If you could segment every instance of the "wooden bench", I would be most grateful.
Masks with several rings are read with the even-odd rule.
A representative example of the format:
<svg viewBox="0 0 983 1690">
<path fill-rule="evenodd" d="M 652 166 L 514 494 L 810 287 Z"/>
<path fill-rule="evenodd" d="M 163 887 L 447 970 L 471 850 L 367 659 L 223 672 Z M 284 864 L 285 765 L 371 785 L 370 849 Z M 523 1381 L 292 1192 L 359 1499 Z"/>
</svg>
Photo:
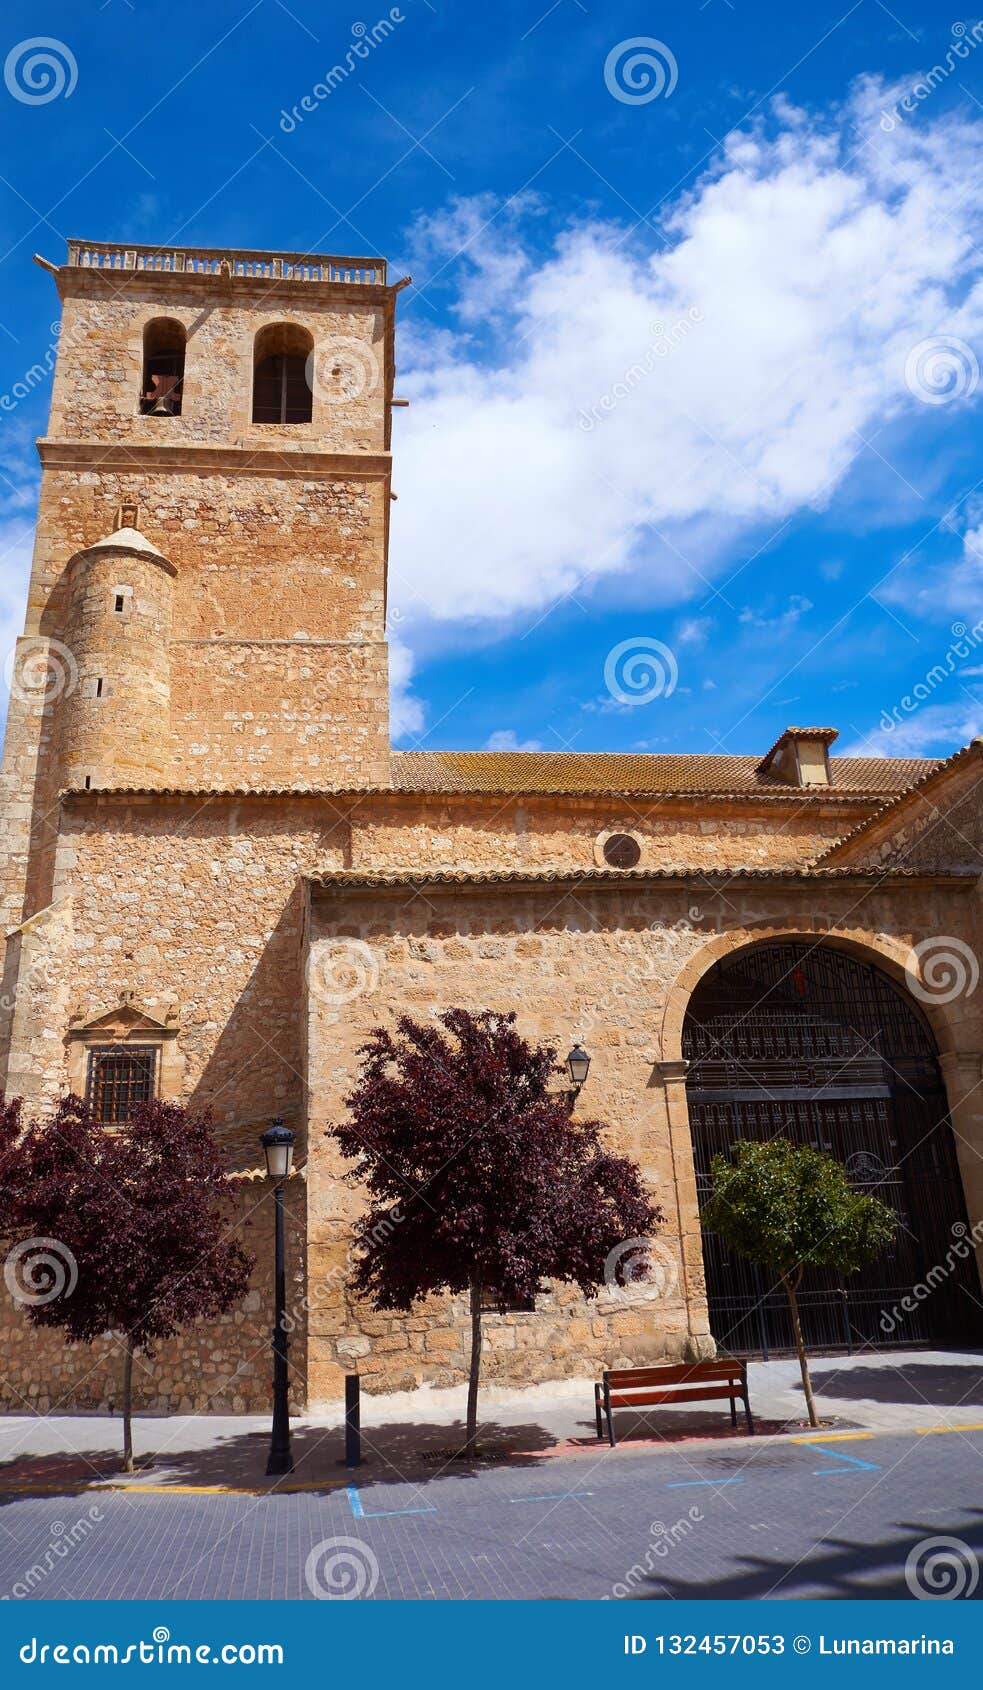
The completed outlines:
<svg viewBox="0 0 983 1690">
<path fill-rule="evenodd" d="M 737 1400 L 742 1401 L 749 1434 L 754 1434 L 754 1424 L 749 1403 L 746 1361 L 719 1360 L 686 1364 L 669 1364 L 643 1368 L 604 1371 L 601 1384 L 594 1384 L 597 1437 L 603 1437 L 602 1417 L 606 1420 L 610 1446 L 616 1445 L 613 1417 L 614 1410 L 722 1399 L 729 1399 L 732 1427 L 737 1425 Z"/>
</svg>

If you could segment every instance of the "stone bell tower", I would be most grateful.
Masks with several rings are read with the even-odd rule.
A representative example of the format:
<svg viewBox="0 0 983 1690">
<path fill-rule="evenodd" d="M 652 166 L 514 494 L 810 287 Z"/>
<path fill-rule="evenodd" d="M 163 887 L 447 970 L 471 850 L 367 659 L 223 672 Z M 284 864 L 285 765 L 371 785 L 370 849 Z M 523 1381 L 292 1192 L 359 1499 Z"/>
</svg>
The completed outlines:
<svg viewBox="0 0 983 1690">
<path fill-rule="evenodd" d="M 355 790 L 389 783 L 387 660 L 384 634 L 395 298 L 383 260 L 69 242 L 67 262 L 52 270 L 63 306 L 48 433 L 39 443 L 43 474 L 25 632 L 9 662 L 11 698 L 0 794 L 6 825 L 0 852 L 0 893 L 5 933 L 34 918 L 50 901 L 60 791 L 67 788 Z"/>
</svg>

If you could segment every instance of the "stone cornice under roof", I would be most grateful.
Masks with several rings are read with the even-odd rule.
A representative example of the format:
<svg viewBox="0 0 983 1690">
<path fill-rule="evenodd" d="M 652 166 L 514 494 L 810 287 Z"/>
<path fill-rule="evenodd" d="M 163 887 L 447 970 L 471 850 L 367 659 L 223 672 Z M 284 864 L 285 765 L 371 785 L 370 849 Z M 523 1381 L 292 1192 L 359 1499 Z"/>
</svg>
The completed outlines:
<svg viewBox="0 0 983 1690">
<path fill-rule="evenodd" d="M 605 887 L 659 885 L 675 885 L 688 890 L 723 888 L 744 881 L 811 884 L 816 881 L 842 881 L 876 885 L 886 881 L 950 885 L 969 888 L 980 878 L 976 870 L 934 871 L 901 868 L 803 867 L 703 870 L 683 867 L 620 869 L 603 868 L 481 869 L 357 869 L 314 871 L 302 877 L 314 888 L 342 890 L 395 890 L 425 887 L 459 889 L 503 885 L 534 889 L 540 886 L 578 888 L 584 885 Z"/>
<path fill-rule="evenodd" d="M 624 789 L 564 789 L 546 792 L 531 789 L 493 788 L 474 792 L 443 789 L 415 789 L 390 786 L 174 787 L 115 786 L 85 788 L 75 786 L 63 788 L 60 797 L 70 800 L 214 800 L 360 800 L 377 797 L 400 799 L 488 799 L 521 801 L 538 798 L 620 801 L 633 804 L 651 804 L 738 803 L 752 805 L 810 805 L 818 799 L 824 808 L 870 809 L 871 805 L 882 805 L 882 794 L 832 792 L 828 789 L 734 790 L 729 791 L 675 790 L 627 793 Z"/>
<path fill-rule="evenodd" d="M 79 469 L 85 467 L 131 472 L 138 468 L 153 467 L 210 474 L 223 471 L 246 474 L 353 480 L 388 481 L 393 464 L 389 452 L 342 453 L 298 446 L 277 448 L 263 439 L 235 444 L 218 445 L 182 440 L 150 440 L 108 441 L 47 437 L 37 440 L 37 448 L 43 467 Z"/>
<path fill-rule="evenodd" d="M 813 861 L 813 866 L 818 869 L 831 862 L 845 849 L 852 846 L 863 837 L 874 833 L 885 823 L 890 824 L 903 808 L 919 799 L 936 784 L 944 784 L 956 770 L 975 758 L 983 761 L 983 737 L 976 737 L 967 745 L 959 748 L 946 759 L 936 762 L 918 779 L 887 802 L 882 804 L 873 815 L 867 818 L 821 853 Z"/>
</svg>

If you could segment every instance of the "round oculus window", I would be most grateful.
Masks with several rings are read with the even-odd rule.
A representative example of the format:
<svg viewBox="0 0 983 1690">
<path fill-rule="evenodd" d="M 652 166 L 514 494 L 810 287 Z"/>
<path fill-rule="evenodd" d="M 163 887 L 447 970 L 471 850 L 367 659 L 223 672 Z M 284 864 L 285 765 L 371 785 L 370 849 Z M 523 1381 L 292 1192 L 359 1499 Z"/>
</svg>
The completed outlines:
<svg viewBox="0 0 983 1690">
<path fill-rule="evenodd" d="M 632 869 L 640 862 L 641 849 L 637 840 L 629 834 L 621 833 L 614 833 L 605 840 L 603 847 L 604 860 L 610 866 L 617 869 Z"/>
</svg>

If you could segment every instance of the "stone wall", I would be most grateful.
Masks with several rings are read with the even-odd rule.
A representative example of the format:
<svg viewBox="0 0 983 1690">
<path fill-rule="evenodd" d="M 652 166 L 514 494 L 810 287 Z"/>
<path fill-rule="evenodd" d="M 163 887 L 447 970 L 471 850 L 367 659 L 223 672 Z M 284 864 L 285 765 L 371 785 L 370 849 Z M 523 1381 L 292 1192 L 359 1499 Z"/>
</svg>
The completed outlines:
<svg viewBox="0 0 983 1690">
<path fill-rule="evenodd" d="M 388 445 L 387 395 L 391 388 L 391 362 L 387 349 L 387 317 L 391 309 L 384 288 L 351 289 L 242 280 L 224 288 L 217 277 L 162 272 L 126 273 L 70 269 L 60 273 L 63 313 L 49 424 L 49 436 L 125 441 L 128 445 L 231 442 L 251 446 L 275 444 L 278 451 L 324 450 L 377 453 Z M 310 423 L 285 427 L 251 423 L 254 343 L 261 329 L 288 323 L 309 334 L 314 344 L 312 417 Z M 187 335 L 183 400 L 180 417 L 140 415 L 144 326 L 162 316 L 181 322 Z"/>
<path fill-rule="evenodd" d="M 830 855 L 830 862 L 876 866 L 893 863 L 915 870 L 932 870 L 945 866 L 983 872 L 983 741 L 976 740 L 928 781 L 870 821 L 854 839 L 848 836 Z"/>
<path fill-rule="evenodd" d="M 243 1179 L 237 1194 L 237 1237 L 256 1259 L 251 1288 L 242 1305 L 220 1320 L 191 1327 L 159 1345 L 152 1357 L 138 1356 L 133 1369 L 133 1396 L 135 1409 L 166 1413 L 268 1413 L 272 1405 L 271 1333 L 273 1324 L 272 1195 L 265 1179 Z M 0 1408 L 9 1413 L 44 1413 L 77 1409 L 109 1413 L 119 1412 L 123 1353 L 116 1338 L 99 1339 L 90 1345 L 67 1346 L 56 1329 L 34 1327 L 6 1288 L 0 1303 L 0 1337 L 5 1361 L 0 1374 Z M 307 1400 L 304 1199 L 303 1182 L 298 1178 L 290 1181 L 286 1194 L 287 1303 L 292 1406 L 299 1410 Z"/>
<path fill-rule="evenodd" d="M 610 810 L 597 799 L 516 801 L 369 794 L 359 797 L 111 797 L 90 792 L 64 803 L 51 907 L 22 930 L 13 1074 L 38 1106 L 51 1105 L 68 1082 L 69 1017 L 99 1018 L 127 991 L 152 1017 L 176 1009 L 180 1061 L 167 1068 L 180 1100 L 212 1110 L 230 1165 L 246 1173 L 255 1165 L 257 1132 L 280 1113 L 299 1130 L 298 1162 L 309 1152 L 310 1339 L 306 1389 L 312 1401 L 335 1397 L 354 1366 L 370 1389 L 396 1389 L 421 1380 L 445 1384 L 463 1377 L 468 1339 L 463 1304 L 438 1300 L 407 1318 L 377 1315 L 348 1301 L 349 1229 L 360 1199 L 346 1184 L 323 1129 L 339 1115 L 356 1071 L 356 1051 L 368 1028 L 403 1008 L 423 1017 L 451 1003 L 518 1009 L 523 1030 L 565 1048 L 576 1035 L 588 1042 L 595 1060 L 581 1106 L 610 1123 L 616 1145 L 637 1159 L 666 1214 L 668 1278 L 656 1303 L 588 1302 L 561 1286 L 542 1297 L 535 1314 L 489 1315 L 488 1376 L 516 1380 L 580 1373 L 602 1363 L 692 1352 L 707 1344 L 700 1241 L 679 1048 L 681 1018 L 703 959 L 758 936 L 827 930 L 902 972 L 909 948 L 931 934 L 966 931 L 976 902 L 973 892 L 930 882 L 747 881 L 736 870 L 722 889 L 695 871 L 684 885 L 622 882 L 441 887 L 425 881 L 438 850 L 453 849 L 476 866 L 541 867 L 548 851 L 556 871 L 592 867 L 596 828 Z M 936 1027 L 957 1128 L 971 1215 L 983 1214 L 978 1096 L 983 1032 L 976 998 L 948 1005 Z M 153 1402 L 181 1402 L 199 1352 L 209 1382 L 225 1367 L 230 1334 L 207 1330 L 162 1352 Z M 687 828 L 673 806 L 651 805 L 649 849 L 660 858 L 658 828 L 666 821 L 673 853 L 726 845 L 735 807 L 719 803 Z M 429 864 L 416 883 L 393 889 L 325 885 L 305 908 L 305 877 L 315 872 L 351 873 L 370 856 Z M 744 834 L 745 846 L 787 852 L 783 806 L 740 809 L 760 831 Z M 807 826 L 823 825 L 821 804 Z"/>
<path fill-rule="evenodd" d="M 380 784 L 388 780 L 388 679 L 384 627 L 384 553 L 388 503 L 386 475 L 377 470 L 339 475 L 319 467 L 297 476 L 228 464 L 223 472 L 186 465 L 82 469 L 62 461 L 47 467 L 40 506 L 33 597 L 27 631 L 72 646 L 74 626 L 68 601 L 68 561 L 111 531 L 120 505 L 129 500 L 138 508 L 140 532 L 177 568 L 167 654 L 171 700 L 170 743 L 148 763 L 144 780 L 128 765 L 115 772 L 121 783 L 254 786 Z M 60 721 L 68 728 L 85 703 L 77 681 L 61 690 Z M 123 688 L 128 675 L 108 667 L 106 686 Z"/>
<path fill-rule="evenodd" d="M 604 867 L 599 840 L 610 831 L 634 834 L 641 848 L 640 867 L 659 870 L 678 868 L 694 872 L 694 897 L 699 900 L 699 871 L 803 864 L 872 812 L 872 802 L 805 798 L 791 792 L 787 800 L 667 799 L 520 797 L 513 798 L 416 796 L 407 792 L 391 799 L 361 801 L 352 831 L 352 868 L 435 869 Z"/>
<path fill-rule="evenodd" d="M 78 674 L 60 696 L 58 734 L 61 781 L 66 785 L 142 784 L 163 774 L 167 766 L 170 731 L 170 671 L 169 654 L 174 570 L 165 559 L 131 550 L 103 551 L 99 548 L 76 557 L 71 567 L 71 598 L 65 636 Z"/>
<path fill-rule="evenodd" d="M 897 970 L 912 943 L 944 922 L 956 932 L 966 912 L 967 894 L 885 883 L 880 887 L 740 885 L 735 880 L 722 891 L 704 890 L 694 919 L 691 890 L 657 886 L 440 887 L 436 884 L 372 891 L 330 885 L 313 889 L 308 966 L 309 1170 L 310 1388 L 315 1399 L 335 1398 L 353 1357 L 369 1391 L 458 1382 L 465 1376 L 469 1335 L 462 1301 L 435 1301 L 406 1319 L 379 1315 L 352 1300 L 341 1272 L 360 1195 L 343 1180 L 346 1168 L 323 1129 L 339 1118 L 358 1067 L 357 1050 L 371 1027 L 403 1011 L 424 1019 L 451 1004 L 516 1011 L 524 1034 L 556 1043 L 562 1054 L 576 1036 L 583 1037 L 594 1055 L 589 1081 L 576 1107 L 609 1123 L 613 1146 L 636 1159 L 665 1214 L 665 1269 L 656 1298 L 629 1307 L 607 1294 L 594 1304 L 559 1289 L 543 1298 L 535 1313 L 492 1317 L 487 1375 L 513 1381 L 562 1376 L 700 1350 L 708 1341 L 699 1222 L 680 1051 L 662 1030 L 680 977 L 695 969 L 703 952 L 777 933 L 827 934 Z M 983 1215 L 983 1186 L 977 1174 L 983 1140 L 977 1097 L 982 1039 L 979 1007 L 963 1004 L 953 1018 L 963 1049 L 975 1053 L 976 1086 L 948 1072 L 971 1219 Z M 948 1010 L 939 1043 L 948 1044 Z"/>
<path fill-rule="evenodd" d="M 7 933 L 51 901 L 63 748 L 73 775 L 134 785 L 322 786 L 387 784 L 390 765 L 384 607 L 388 540 L 395 291 L 380 285 L 197 273 L 183 257 L 169 268 L 139 270 L 129 269 L 63 268 L 57 277 L 63 312 L 47 439 L 38 444 L 44 469 L 24 634 L 17 646 L 0 784 L 0 913 Z M 176 705 L 157 743 L 128 758 L 119 735 L 103 734 L 102 756 L 86 762 L 75 742 L 104 727 L 130 686 L 140 654 L 118 651 L 102 676 L 89 672 L 70 614 L 70 561 L 122 524 L 139 529 L 174 566 L 173 623 L 156 688 Z M 289 323 L 312 338 L 313 409 L 309 425 L 253 425 L 251 418 L 254 351 L 260 331 Z M 152 319 L 178 319 L 187 333 L 183 403 L 180 416 L 141 416 L 144 329 Z M 20 947 L 8 946 L 0 1004 L 0 1074 L 5 1070 Z M 97 709 L 85 688 L 101 677 L 106 705 Z"/>
</svg>

